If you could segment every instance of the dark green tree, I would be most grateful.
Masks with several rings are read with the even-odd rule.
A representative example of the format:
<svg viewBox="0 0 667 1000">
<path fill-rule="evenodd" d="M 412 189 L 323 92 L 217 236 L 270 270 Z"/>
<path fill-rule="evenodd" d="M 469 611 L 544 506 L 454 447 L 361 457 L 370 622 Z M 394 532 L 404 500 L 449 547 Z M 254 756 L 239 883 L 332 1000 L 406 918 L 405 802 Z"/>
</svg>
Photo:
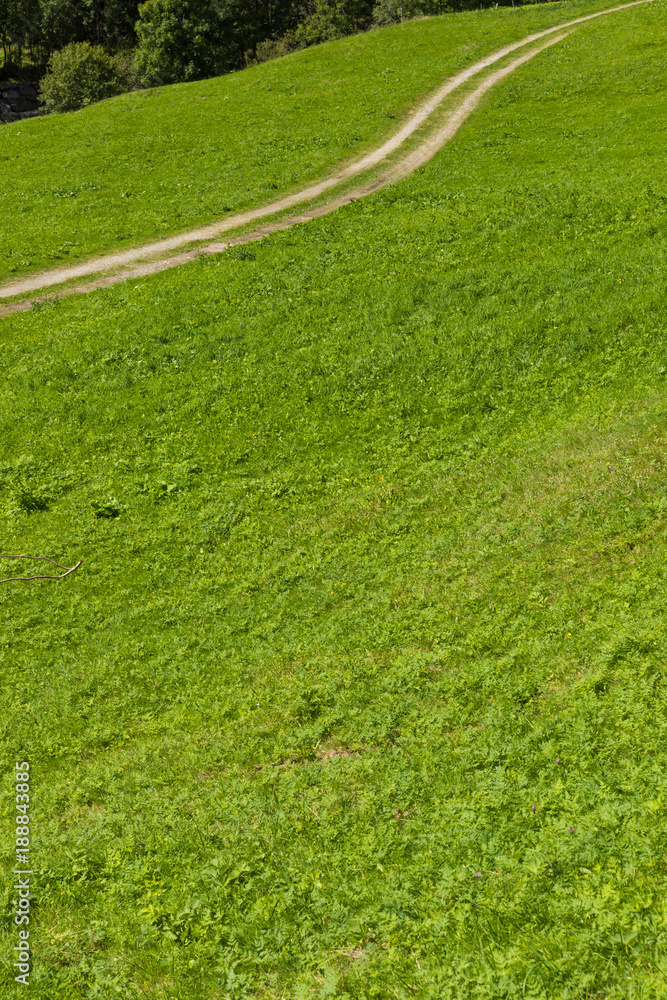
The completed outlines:
<svg viewBox="0 0 667 1000">
<path fill-rule="evenodd" d="M 137 19 L 140 0 L 38 0 L 41 13 L 41 31 L 49 53 L 74 41 L 88 41 L 102 46 L 109 51 L 133 45 L 135 41 L 134 25 Z"/>
<path fill-rule="evenodd" d="M 278 38 L 296 27 L 304 10 L 295 2 L 288 0 L 275 4 L 265 0 L 148 0 L 140 6 L 136 30 L 139 41 L 137 67 L 148 83 L 163 83 L 201 78 L 241 67 L 246 53 L 254 51 L 258 43 L 268 38 Z"/>
<path fill-rule="evenodd" d="M 148 0 L 139 7 L 139 18 L 136 28 L 139 44 L 137 56 L 137 68 L 147 83 L 162 84 L 201 78 L 212 74 L 217 69 L 219 54 L 219 16 L 214 3 L 200 0 Z"/>
<path fill-rule="evenodd" d="M 35 56 L 39 48 L 41 37 L 41 13 L 39 0 L 0 0 L 0 42 L 2 46 L 3 66 L 8 71 L 15 65 L 20 66 L 26 51 Z"/>
</svg>

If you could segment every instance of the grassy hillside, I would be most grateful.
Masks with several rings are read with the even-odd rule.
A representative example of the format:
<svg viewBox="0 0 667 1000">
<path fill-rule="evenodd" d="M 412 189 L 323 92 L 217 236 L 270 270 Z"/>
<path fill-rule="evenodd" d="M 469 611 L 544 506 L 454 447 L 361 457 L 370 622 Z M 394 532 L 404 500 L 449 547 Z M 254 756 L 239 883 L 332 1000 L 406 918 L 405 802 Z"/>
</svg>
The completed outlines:
<svg viewBox="0 0 667 1000">
<path fill-rule="evenodd" d="M 29 758 L 34 789 L 35 963 L 30 994 L 37 998 L 366 998 L 661 998 L 667 982 L 665 657 L 667 350 L 664 339 L 667 190 L 663 151 L 667 106 L 667 7 L 660 0 L 584 27 L 504 82 L 434 161 L 412 178 L 329 217 L 213 259 L 10 318 L 0 325 L 2 375 L 0 456 L 3 551 L 40 552 L 83 568 L 64 583 L 2 586 L 3 773 Z M 15 938 L 10 843 L 2 931 L 6 981 Z M 2 808 L 11 821 L 14 807 L 8 778 Z"/>
<path fill-rule="evenodd" d="M 578 1 L 514 10 L 502 9 L 420 21 L 319 46 L 239 73 L 205 81 L 130 93 L 75 113 L 16 123 L 0 132 L 0 164 L 4 194 L 0 205 L 0 282 L 58 263 L 177 232 L 270 200 L 326 173 L 394 130 L 414 102 L 453 72 L 504 44 L 547 26 L 610 5 Z"/>
</svg>

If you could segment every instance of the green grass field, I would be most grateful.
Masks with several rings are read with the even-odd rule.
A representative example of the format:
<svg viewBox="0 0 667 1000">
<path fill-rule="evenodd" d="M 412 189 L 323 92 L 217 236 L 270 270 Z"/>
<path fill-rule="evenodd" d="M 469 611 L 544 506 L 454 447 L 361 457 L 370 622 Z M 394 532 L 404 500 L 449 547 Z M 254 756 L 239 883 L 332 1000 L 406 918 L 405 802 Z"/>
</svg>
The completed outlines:
<svg viewBox="0 0 667 1000">
<path fill-rule="evenodd" d="M 266 202 L 321 177 L 396 130 L 413 103 L 454 72 L 508 42 L 573 17 L 610 6 L 602 0 L 577 0 L 512 10 L 504 9 L 423 20 L 322 45 L 239 73 L 195 83 L 133 92 L 74 113 L 16 123 L 0 133 L 0 166 L 4 193 L 0 205 L 0 282 L 57 264 L 178 232 Z"/>
<path fill-rule="evenodd" d="M 0 504 L 3 552 L 38 552 L 83 568 L 65 582 L 2 585 L 3 816 L 14 823 L 13 761 L 31 760 L 34 966 L 29 993 L 38 1000 L 208 1000 L 596 998 L 646 1000 L 667 996 L 667 758 L 665 589 L 667 585 L 667 346 L 665 342 L 667 6 L 658 0 L 582 27 L 502 83 L 431 164 L 406 181 L 315 222 L 190 266 L 10 317 L 1 324 Z M 7 834 L 2 853 L 6 886 L 2 925 L 4 996 L 26 996 L 10 969 L 16 940 L 13 842 Z M 379 33 L 337 44 L 350 53 L 378 44 Z M 429 22 L 390 30 L 387 39 L 433 29 Z M 84 119 L 45 122 L 46 137 Z M 213 85 L 244 88 L 243 73 Z M 474 26 L 482 19 L 450 17 L 441 21 Z M 128 98 L 87 112 L 108 115 Z M 533 16 L 562 18 L 555 4 Z"/>
</svg>

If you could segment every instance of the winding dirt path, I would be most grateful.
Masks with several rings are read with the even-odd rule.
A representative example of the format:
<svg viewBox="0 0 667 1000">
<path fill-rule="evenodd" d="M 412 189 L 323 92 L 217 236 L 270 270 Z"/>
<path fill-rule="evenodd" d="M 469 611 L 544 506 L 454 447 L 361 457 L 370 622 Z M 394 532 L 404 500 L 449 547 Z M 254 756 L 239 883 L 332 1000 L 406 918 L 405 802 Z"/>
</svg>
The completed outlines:
<svg viewBox="0 0 667 1000">
<path fill-rule="evenodd" d="M 58 298 L 82 293 L 165 270 L 193 260 L 203 254 L 217 254 L 229 248 L 261 239 L 273 233 L 327 214 L 406 176 L 430 160 L 454 135 L 478 105 L 483 95 L 497 83 L 544 50 L 566 38 L 572 26 L 630 7 L 647 3 L 653 0 L 633 0 L 626 4 L 581 17 L 534 34 L 498 50 L 451 78 L 413 114 L 398 132 L 381 146 L 331 177 L 272 203 L 166 239 L 118 253 L 100 256 L 70 267 L 55 268 L 0 286 L 0 299 L 28 295 L 80 278 L 97 275 L 93 281 L 70 285 L 57 291 Z M 447 117 L 444 125 L 374 182 L 347 192 L 322 205 L 298 215 L 294 215 L 223 242 L 213 242 L 170 256 L 163 256 L 190 243 L 203 242 L 258 219 L 284 211 L 302 202 L 312 200 L 333 187 L 379 164 L 393 152 L 431 116 L 446 97 L 473 77 L 513 52 L 548 36 L 554 36 L 485 78 Z M 0 317 L 30 308 L 36 300 L 29 298 L 0 307 Z"/>
</svg>

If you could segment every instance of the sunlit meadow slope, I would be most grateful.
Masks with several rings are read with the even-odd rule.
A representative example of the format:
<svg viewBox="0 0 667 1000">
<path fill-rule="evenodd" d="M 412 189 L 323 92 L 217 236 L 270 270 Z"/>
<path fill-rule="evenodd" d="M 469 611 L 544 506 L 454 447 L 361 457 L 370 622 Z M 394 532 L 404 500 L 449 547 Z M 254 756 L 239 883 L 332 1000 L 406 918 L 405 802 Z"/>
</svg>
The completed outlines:
<svg viewBox="0 0 667 1000">
<path fill-rule="evenodd" d="M 43 553 L 83 568 L 61 584 L 2 586 L 3 773 L 29 758 L 34 789 L 35 957 L 31 995 L 42 1000 L 124 997 L 217 1000 L 224 998 L 612 998 L 664 996 L 666 976 L 666 800 L 667 354 L 665 338 L 667 7 L 659 1 L 583 27 L 499 86 L 446 149 L 410 179 L 328 217 L 256 244 L 156 276 L 11 317 L 0 325 L 0 503 L 4 550 Z M 5 843 L 4 974 L 8 983 L 14 941 L 11 843 Z M 14 820 L 7 777 L 2 810 Z"/>
<path fill-rule="evenodd" d="M 19 122 L 0 130 L 0 172 L 3 178 L 0 205 L 0 282 L 100 252 L 133 245 L 216 220 L 284 194 L 325 175 L 396 130 L 412 106 L 454 72 L 503 45 L 543 28 L 611 5 L 599 1 L 581 0 L 513 10 L 501 9 L 427 19 L 328 43 L 234 74 L 205 81 L 134 92 L 67 114 Z"/>
</svg>

